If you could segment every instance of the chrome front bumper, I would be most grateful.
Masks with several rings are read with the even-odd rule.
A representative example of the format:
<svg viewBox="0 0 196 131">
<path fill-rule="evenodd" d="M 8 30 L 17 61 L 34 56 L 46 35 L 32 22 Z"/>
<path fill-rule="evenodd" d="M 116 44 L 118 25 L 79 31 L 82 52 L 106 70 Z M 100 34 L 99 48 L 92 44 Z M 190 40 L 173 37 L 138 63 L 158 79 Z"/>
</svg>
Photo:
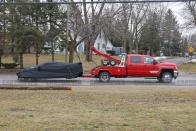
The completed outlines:
<svg viewBox="0 0 196 131">
<path fill-rule="evenodd" d="M 178 77 L 179 73 L 178 71 L 174 71 L 174 79 L 176 79 Z"/>
</svg>

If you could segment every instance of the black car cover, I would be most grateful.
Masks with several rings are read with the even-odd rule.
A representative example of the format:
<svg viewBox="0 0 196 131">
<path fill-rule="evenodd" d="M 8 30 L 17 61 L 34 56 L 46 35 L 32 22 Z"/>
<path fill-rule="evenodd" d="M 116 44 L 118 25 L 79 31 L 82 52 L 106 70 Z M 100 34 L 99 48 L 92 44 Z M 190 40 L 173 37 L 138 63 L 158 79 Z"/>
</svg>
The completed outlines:
<svg viewBox="0 0 196 131">
<path fill-rule="evenodd" d="M 83 75 L 83 72 L 82 63 L 73 63 L 73 64 L 58 62 L 51 62 L 49 63 L 45 63 L 43 64 L 30 69 L 25 69 L 17 73 L 18 78 L 74 78 L 79 77 Z"/>
</svg>

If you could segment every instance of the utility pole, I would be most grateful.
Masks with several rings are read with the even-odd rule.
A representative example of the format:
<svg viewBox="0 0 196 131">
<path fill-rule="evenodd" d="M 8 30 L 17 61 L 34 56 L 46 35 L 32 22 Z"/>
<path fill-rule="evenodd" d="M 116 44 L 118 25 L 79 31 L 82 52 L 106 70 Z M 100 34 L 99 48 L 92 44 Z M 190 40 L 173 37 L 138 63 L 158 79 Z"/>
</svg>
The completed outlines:
<svg viewBox="0 0 196 131">
<path fill-rule="evenodd" d="M 54 28 L 54 26 L 52 22 L 52 19 L 53 15 L 51 13 L 52 8 L 53 9 L 50 5 L 49 7 L 50 13 L 49 14 L 49 18 L 50 30 L 50 34 L 51 32 Z M 53 37 L 50 42 L 51 46 L 51 52 L 52 58 L 52 62 L 54 62 L 54 46 Z M 52 1 L 53 0 L 51 0 L 51 1 Z"/>
<path fill-rule="evenodd" d="M 3 12 L 4 10 L 3 15 L 3 35 L 2 39 L 3 39 L 1 44 L 0 42 L 0 70 L 1 68 L 2 59 L 3 51 L 3 47 L 5 46 L 6 32 L 6 24 L 5 17 L 6 11 L 5 13 L 6 8 L 5 5 L 4 5 L 3 4 L 4 9 Z M 3 0 L 3 3 L 5 4 L 5 1 L 6 0 Z"/>
<path fill-rule="evenodd" d="M 66 29 L 67 27 L 66 32 L 66 40 L 65 53 L 65 62 L 68 62 L 68 52 L 69 38 L 69 34 L 68 36 L 69 32 L 69 19 L 70 9 L 68 4 L 67 7 L 67 22 Z M 69 2 L 69 0 L 66 1 Z"/>
</svg>

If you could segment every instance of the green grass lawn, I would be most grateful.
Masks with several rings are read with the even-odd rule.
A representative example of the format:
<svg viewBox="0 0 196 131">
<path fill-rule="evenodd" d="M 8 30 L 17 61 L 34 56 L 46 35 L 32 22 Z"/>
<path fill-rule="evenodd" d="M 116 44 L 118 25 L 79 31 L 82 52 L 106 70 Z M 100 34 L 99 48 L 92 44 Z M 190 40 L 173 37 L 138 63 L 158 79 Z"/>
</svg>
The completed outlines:
<svg viewBox="0 0 196 131">
<path fill-rule="evenodd" d="M 179 70 L 185 72 L 192 73 L 196 73 L 196 63 L 186 63 L 188 64 L 183 64 L 179 66 Z"/>
<path fill-rule="evenodd" d="M 0 130 L 13 130 L 18 131 L 25 130 L 47 130 L 51 131 L 56 130 L 114 130 L 118 131 L 121 130 L 140 130 L 152 131 L 163 130 L 173 131 L 178 130 L 196 130 L 196 89 L 160 87 L 155 88 L 145 87 L 147 88 L 140 87 L 136 88 L 130 87 L 94 87 L 86 88 L 75 88 L 71 91 L 36 91 L 0 90 Z"/>
</svg>

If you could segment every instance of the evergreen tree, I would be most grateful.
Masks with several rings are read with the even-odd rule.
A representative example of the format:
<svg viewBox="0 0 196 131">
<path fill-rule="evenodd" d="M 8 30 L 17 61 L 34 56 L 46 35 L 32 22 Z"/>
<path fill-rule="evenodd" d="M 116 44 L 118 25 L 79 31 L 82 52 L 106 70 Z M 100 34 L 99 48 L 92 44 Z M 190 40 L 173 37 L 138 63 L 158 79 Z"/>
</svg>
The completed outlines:
<svg viewBox="0 0 196 131">
<path fill-rule="evenodd" d="M 4 5 L 0 5 L 0 19 L 1 17 L 0 22 L 0 67 L 1 69 L 2 57 L 4 53 L 4 50 L 3 50 L 5 46 L 6 32 L 6 22 L 7 24 L 6 17 L 6 6 Z M 0 0 L 1 3 L 2 1 L 2 3 L 6 1 L 4 0 Z"/>
<path fill-rule="evenodd" d="M 181 48 L 180 48 L 182 43 L 181 34 L 179 30 L 179 26 L 175 17 L 173 14 L 173 12 L 169 9 L 165 15 L 162 27 L 162 33 L 163 41 L 163 45 L 162 45 L 165 49 L 166 56 L 167 55 L 175 55 L 175 53 L 180 52 L 181 52 Z"/>
<path fill-rule="evenodd" d="M 140 49 L 144 50 L 144 53 L 147 54 L 151 55 L 155 54 L 159 54 L 158 53 L 160 46 L 161 41 L 160 34 L 160 23 L 158 19 L 158 15 L 154 12 L 149 14 L 147 19 L 146 22 L 142 28 L 140 42 Z"/>
</svg>

